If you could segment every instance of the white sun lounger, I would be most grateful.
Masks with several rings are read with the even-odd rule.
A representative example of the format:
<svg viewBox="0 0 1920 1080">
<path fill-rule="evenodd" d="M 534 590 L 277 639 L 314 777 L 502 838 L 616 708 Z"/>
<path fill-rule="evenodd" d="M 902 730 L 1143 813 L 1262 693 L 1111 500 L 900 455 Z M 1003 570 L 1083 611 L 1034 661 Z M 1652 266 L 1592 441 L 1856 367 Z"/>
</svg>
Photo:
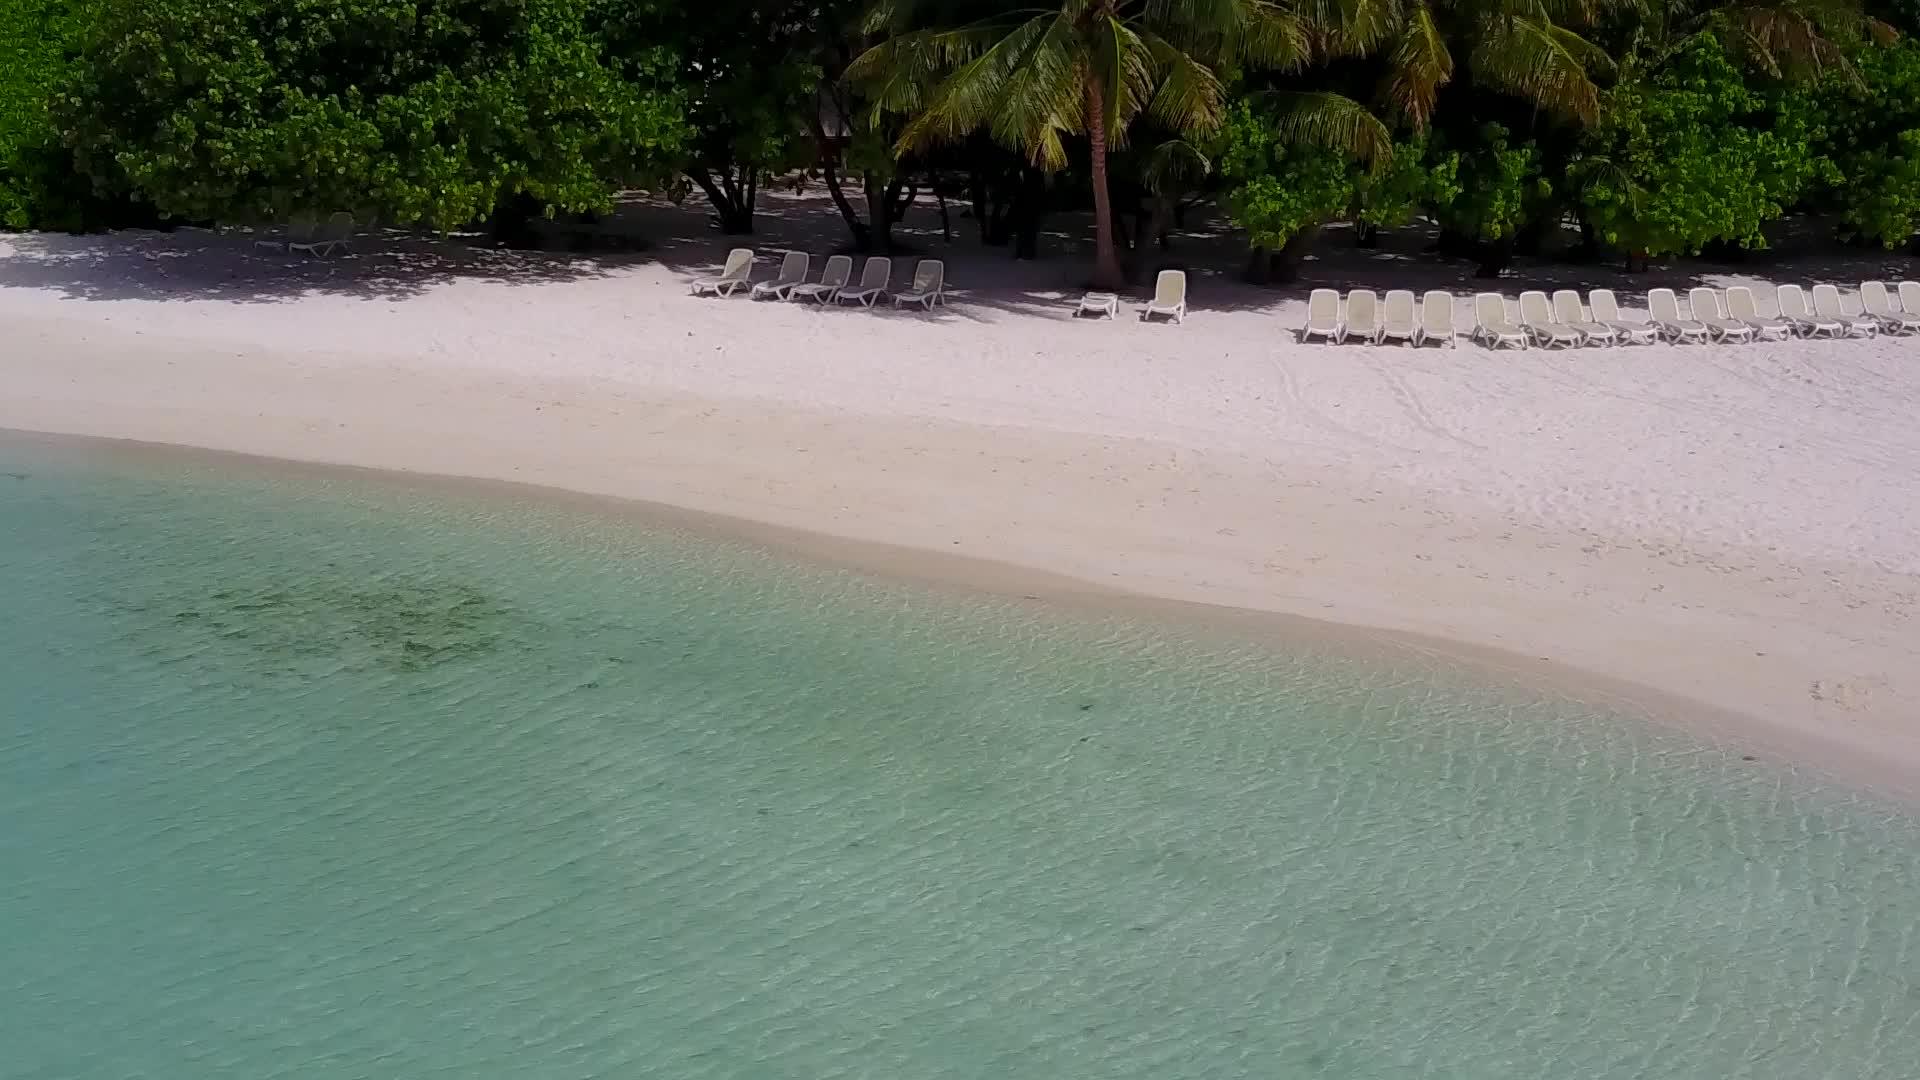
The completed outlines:
<svg viewBox="0 0 1920 1080">
<path fill-rule="evenodd" d="M 1616 344 L 1622 334 L 1614 327 L 1591 319 L 1578 293 L 1570 289 L 1561 289 L 1552 294 L 1553 313 L 1556 321 L 1582 333 L 1587 344 L 1611 345 Z"/>
<path fill-rule="evenodd" d="M 336 212 L 330 216 L 326 224 L 314 232 L 308 239 L 301 241 L 290 240 L 287 250 L 306 252 L 324 257 L 331 254 L 335 249 L 350 246 L 355 224 L 352 215 L 345 212 Z"/>
<path fill-rule="evenodd" d="M 1830 284 L 1816 284 L 1812 289 L 1812 313 L 1823 319 L 1837 319 L 1846 327 L 1849 338 L 1869 338 L 1880 331 L 1880 323 L 1862 311 L 1848 311 L 1847 304 L 1839 295 L 1839 288 Z"/>
<path fill-rule="evenodd" d="M 1116 318 L 1119 308 L 1119 296 L 1113 292 L 1093 291 L 1085 294 L 1074 312 L 1075 318 L 1085 315 L 1102 316 L 1109 318 Z"/>
<path fill-rule="evenodd" d="M 1648 291 L 1648 308 L 1651 321 L 1666 339 L 1675 343 L 1704 342 L 1708 339 L 1709 329 L 1706 324 L 1694 319 L 1685 319 L 1680 316 L 1677 297 L 1672 289 L 1659 288 Z"/>
<path fill-rule="evenodd" d="M 692 286 L 692 293 L 697 296 L 709 293 L 722 297 L 729 297 L 738 289 L 749 285 L 755 256 L 751 248 L 736 248 L 729 251 L 720 276 L 695 281 Z"/>
<path fill-rule="evenodd" d="M 1346 317 L 1340 341 L 1344 342 L 1349 338 L 1357 338 L 1368 344 L 1374 344 L 1379 340 L 1380 330 L 1378 302 L 1377 294 L 1370 290 L 1351 290 L 1346 297 Z"/>
<path fill-rule="evenodd" d="M 283 235 L 254 240 L 254 246 L 282 250 L 291 250 L 291 244 L 311 242 L 319 224 L 317 217 L 311 212 L 299 212 L 289 218 Z"/>
<path fill-rule="evenodd" d="M 863 266 L 859 285 L 855 288 L 842 288 L 834 298 L 836 303 L 855 302 L 870 308 L 882 298 L 887 296 L 892 270 L 891 257 L 877 256 L 868 258 Z"/>
<path fill-rule="evenodd" d="M 1798 285 L 1784 284 L 1776 288 L 1776 298 L 1780 316 L 1791 324 L 1800 335 L 1810 337 L 1824 335 L 1831 337 L 1841 337 L 1846 331 L 1846 325 L 1838 319 L 1815 315 L 1809 306 L 1805 292 Z"/>
<path fill-rule="evenodd" d="M 1431 341 L 1441 342 L 1449 347 L 1456 348 L 1458 339 L 1454 327 L 1454 299 L 1451 293 L 1441 290 L 1429 290 L 1422 298 L 1421 320 L 1423 325 L 1421 339 L 1421 344 Z"/>
<path fill-rule="evenodd" d="M 1586 339 L 1579 330 L 1554 320 L 1548 296 L 1542 291 L 1530 290 L 1519 293 L 1518 301 L 1521 323 L 1536 343 L 1550 349 L 1555 347 L 1566 348 L 1584 344 Z"/>
<path fill-rule="evenodd" d="M 1901 281 L 1896 288 L 1902 312 L 1911 315 L 1920 315 L 1920 282 L 1912 281 Z"/>
<path fill-rule="evenodd" d="M 1160 271 L 1156 278 L 1155 293 L 1143 310 L 1141 316 L 1142 320 L 1149 320 L 1156 315 L 1165 315 L 1183 324 L 1187 310 L 1187 276 L 1184 270 L 1170 269 Z"/>
<path fill-rule="evenodd" d="M 1813 286 L 1811 295 L 1814 312 L 1817 317 L 1841 321 L 1847 336 L 1874 336 L 1879 330 L 1878 322 L 1862 313 L 1848 311 L 1836 286 L 1828 283 Z"/>
<path fill-rule="evenodd" d="M 791 299 L 812 299 L 823 304 L 833 302 L 840 290 L 846 286 L 851 276 L 853 263 L 851 257 L 846 255 L 833 255 L 827 259 L 820 282 L 797 284 L 789 293 Z"/>
<path fill-rule="evenodd" d="M 1307 320 L 1300 334 L 1301 343 L 1317 338 L 1336 343 L 1340 338 L 1342 330 L 1340 295 L 1335 289 L 1313 289 L 1308 299 Z"/>
<path fill-rule="evenodd" d="M 1419 320 L 1416 297 L 1411 290 L 1390 290 L 1385 296 L 1378 338 L 1379 342 L 1402 341 L 1415 346 L 1419 346 L 1422 328 Z"/>
<path fill-rule="evenodd" d="M 1755 330 L 1753 326 L 1743 321 L 1726 317 L 1718 291 L 1708 287 L 1695 287 L 1689 291 L 1689 306 L 1694 320 L 1707 326 L 1711 336 L 1722 342 L 1747 342 L 1752 340 Z"/>
<path fill-rule="evenodd" d="M 1494 348 L 1504 345 L 1526 348 L 1530 340 L 1527 332 L 1509 321 L 1504 299 L 1497 293 L 1485 292 L 1475 295 L 1474 308 L 1476 324 L 1472 339 Z"/>
<path fill-rule="evenodd" d="M 1793 325 L 1785 319 L 1763 316 L 1758 313 L 1757 300 L 1748 286 L 1731 286 L 1725 292 L 1725 302 L 1728 316 L 1751 327 L 1760 340 L 1784 340 L 1793 334 Z"/>
<path fill-rule="evenodd" d="M 1627 343 L 1654 344 L 1659 340 L 1659 330 L 1649 322 L 1623 319 L 1614 292 L 1608 289 L 1595 289 L 1589 295 L 1589 305 L 1595 320 L 1613 330 Z"/>
<path fill-rule="evenodd" d="M 1895 308 L 1886 285 L 1878 281 L 1867 281 L 1862 284 L 1860 291 L 1861 300 L 1867 315 L 1875 319 L 1885 332 L 1904 335 L 1920 331 L 1920 315 Z"/>
<path fill-rule="evenodd" d="M 756 299 L 769 296 L 783 300 L 788 299 L 795 287 L 804 282 L 810 269 L 810 255 L 804 252 L 790 251 L 784 256 L 776 279 L 752 285 L 751 298 Z"/>
<path fill-rule="evenodd" d="M 944 304 L 944 262 L 937 259 L 922 259 L 916 264 L 913 281 L 909 290 L 893 295 L 894 307 L 907 303 L 921 304 L 929 312 L 935 306 Z"/>
</svg>

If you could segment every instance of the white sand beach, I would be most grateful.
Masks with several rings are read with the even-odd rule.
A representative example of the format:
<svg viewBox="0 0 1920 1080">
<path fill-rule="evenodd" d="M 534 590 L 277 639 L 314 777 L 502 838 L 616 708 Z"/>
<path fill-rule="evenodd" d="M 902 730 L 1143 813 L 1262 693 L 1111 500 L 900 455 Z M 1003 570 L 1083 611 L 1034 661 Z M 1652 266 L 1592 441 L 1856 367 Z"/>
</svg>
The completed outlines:
<svg viewBox="0 0 1920 1080">
<path fill-rule="evenodd" d="M 686 282 L 716 266 L 728 245 L 694 210 L 645 214 L 655 251 L 605 259 L 482 251 L 447 242 L 384 235 L 327 262 L 255 249 L 244 234 L 0 237 L 0 427 L 143 440 L 322 462 L 510 480 L 671 504 L 820 534 L 1008 563 L 1151 596 L 1299 615 L 1501 650 L 1516 665 L 1614 678 L 1744 716 L 1757 741 L 1917 781 L 1920 769 L 1920 338 L 1510 352 L 1295 344 L 1308 285 L 1476 289 L 1466 267 L 1419 255 L 1417 237 L 1361 253 L 1334 238 L 1298 288 L 1262 290 L 1233 281 L 1229 245 L 1196 229 L 1169 257 L 1193 268 L 1193 313 L 1183 326 L 1138 323 L 1136 296 L 1115 322 L 1075 322 L 1069 315 L 1082 262 L 1068 254 L 1025 265 L 962 241 L 947 249 L 920 219 L 907 238 L 949 259 L 952 305 L 934 314 L 691 298 Z M 1771 261 L 1730 276 L 1700 264 L 1640 277 L 1565 265 L 1527 267 L 1500 289 L 1599 284 L 1637 295 L 1650 285 L 1900 278 L 1897 260 L 1864 256 L 1851 262 Z M 767 254 L 795 242 L 822 254 L 842 238 L 830 209 L 777 197 L 754 245 Z"/>
</svg>

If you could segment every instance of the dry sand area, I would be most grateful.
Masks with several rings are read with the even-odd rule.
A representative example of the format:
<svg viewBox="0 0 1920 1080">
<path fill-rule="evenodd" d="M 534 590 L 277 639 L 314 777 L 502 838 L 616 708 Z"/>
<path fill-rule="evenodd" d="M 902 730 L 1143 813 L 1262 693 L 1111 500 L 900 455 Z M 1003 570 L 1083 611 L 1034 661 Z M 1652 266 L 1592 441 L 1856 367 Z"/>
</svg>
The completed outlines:
<svg viewBox="0 0 1920 1080">
<path fill-rule="evenodd" d="M 1194 313 L 1181 327 L 1136 321 L 1075 322 L 1069 314 L 1083 264 L 1070 251 L 1029 265 L 930 234 L 923 214 L 908 237 L 949 259 L 953 304 L 935 315 L 690 298 L 686 282 L 716 266 L 729 240 L 707 231 L 701 213 L 640 206 L 627 219 L 658 242 L 648 253 L 600 259 L 481 251 L 455 242 L 385 235 L 327 262 L 255 249 L 246 236 L 202 233 L 0 237 L 0 427 L 156 441 L 324 462 L 512 480 L 660 502 L 822 534 L 1003 562 L 1157 597 L 1301 615 L 1497 650 L 1514 669 L 1614 678 L 1737 716 L 1757 740 L 1911 782 L 1920 775 L 1920 339 L 1540 351 L 1296 345 L 1307 284 L 1474 288 L 1466 267 L 1418 256 L 1418 236 L 1362 253 L 1332 237 L 1298 289 L 1260 290 L 1234 282 L 1231 246 L 1199 226 L 1169 256 L 1192 268 Z M 1702 263 L 1640 276 L 1542 263 L 1501 288 L 1606 285 L 1636 295 L 1650 285 L 1915 277 L 1883 257 L 1755 263 L 1730 276 Z M 774 198 L 756 247 L 830 249 L 844 234 L 817 200 Z M 1050 235 L 1056 253 L 1082 240 Z"/>
</svg>

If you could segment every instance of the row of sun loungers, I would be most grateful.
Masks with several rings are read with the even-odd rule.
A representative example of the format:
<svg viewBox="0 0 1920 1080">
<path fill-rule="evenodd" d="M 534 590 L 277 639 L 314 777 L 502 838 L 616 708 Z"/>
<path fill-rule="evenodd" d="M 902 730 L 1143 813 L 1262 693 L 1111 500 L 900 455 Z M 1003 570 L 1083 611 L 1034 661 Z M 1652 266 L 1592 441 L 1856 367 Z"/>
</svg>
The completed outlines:
<svg viewBox="0 0 1920 1080">
<path fill-rule="evenodd" d="M 323 225 L 312 215 L 297 215 L 288 222 L 283 236 L 255 240 L 255 246 L 295 252 L 302 252 L 325 257 L 335 251 L 349 246 L 357 226 L 351 213 L 335 212 Z"/>
<path fill-rule="evenodd" d="M 838 254 L 827 259 L 820 280 L 808 282 L 812 260 L 808 252 L 786 252 L 776 278 L 756 283 L 751 280 L 756 255 L 750 248 L 736 248 L 730 252 L 719 276 L 693 282 L 692 293 L 727 297 L 744 288 L 753 299 L 809 299 L 824 304 L 858 303 L 869 308 L 890 296 L 896 307 L 912 302 L 928 310 L 944 304 L 944 262 L 936 259 L 922 259 L 916 265 L 911 288 L 891 293 L 892 259 L 881 256 L 867 258 L 857 285 L 852 283 L 853 258 Z"/>
<path fill-rule="evenodd" d="M 1593 290 L 1584 302 L 1575 290 L 1522 292 L 1518 299 L 1518 321 L 1512 319 L 1503 296 L 1483 292 L 1473 298 L 1474 322 L 1469 339 L 1489 347 L 1538 345 L 1548 348 L 1632 343 L 1779 340 L 1792 336 L 1869 336 L 1882 332 L 1905 334 L 1920 332 L 1920 282 L 1899 282 L 1897 308 L 1885 283 L 1872 281 L 1862 284 L 1857 301 L 1851 302 L 1832 284 L 1814 285 L 1810 296 L 1796 284 L 1776 288 L 1777 317 L 1760 314 L 1752 289 L 1738 285 L 1722 291 L 1700 286 L 1689 291 L 1685 316 L 1673 289 L 1650 290 L 1647 320 L 1624 319 L 1612 290 Z M 1418 298 L 1409 290 L 1388 291 L 1383 301 L 1371 290 L 1353 290 L 1343 302 L 1336 290 L 1320 289 L 1311 293 L 1302 340 L 1427 343 L 1456 344 L 1453 295 L 1439 289 Z"/>
</svg>

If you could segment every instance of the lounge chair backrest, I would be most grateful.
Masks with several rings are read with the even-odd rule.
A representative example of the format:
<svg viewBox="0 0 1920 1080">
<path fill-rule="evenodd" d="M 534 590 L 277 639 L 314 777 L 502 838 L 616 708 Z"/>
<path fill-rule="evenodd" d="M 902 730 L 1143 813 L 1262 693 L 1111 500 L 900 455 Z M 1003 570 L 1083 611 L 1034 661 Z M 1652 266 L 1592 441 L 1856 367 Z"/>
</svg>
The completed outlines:
<svg viewBox="0 0 1920 1080">
<path fill-rule="evenodd" d="M 1682 321 L 1679 313 L 1677 297 L 1673 290 L 1665 288 L 1656 288 L 1648 292 L 1648 307 L 1653 320 L 1660 322 L 1677 322 Z"/>
<path fill-rule="evenodd" d="M 1184 270 L 1170 269 L 1160 271 L 1156 279 L 1155 295 L 1152 302 L 1155 306 L 1166 307 L 1180 304 L 1185 302 L 1187 278 Z"/>
<path fill-rule="evenodd" d="M 1920 315 L 1920 282 L 1912 281 L 1901 281 L 1898 286 L 1898 294 L 1902 310 L 1911 315 Z"/>
<path fill-rule="evenodd" d="M 940 288 L 943 284 L 944 270 L 944 262 L 937 259 L 922 259 L 916 265 L 911 291 L 922 293 L 930 293 Z"/>
<path fill-rule="evenodd" d="M 1589 293 L 1589 306 L 1596 321 L 1603 322 L 1622 321 L 1615 294 L 1610 289 L 1595 289 Z"/>
<path fill-rule="evenodd" d="M 784 255 L 776 281 L 780 284 L 790 284 L 804 281 L 808 273 L 810 262 L 810 255 L 804 252 L 790 251 Z"/>
<path fill-rule="evenodd" d="M 828 286 L 845 286 L 851 277 L 853 262 L 852 257 L 845 255 L 833 255 L 827 260 L 820 284 Z"/>
<path fill-rule="evenodd" d="M 1415 294 L 1409 290 L 1392 290 L 1385 294 L 1383 317 L 1386 326 L 1411 330 L 1416 324 L 1417 309 Z"/>
<path fill-rule="evenodd" d="M 1566 323 L 1579 323 L 1588 321 L 1587 313 L 1578 293 L 1570 289 L 1556 290 L 1552 295 L 1553 312 L 1556 319 Z"/>
<path fill-rule="evenodd" d="M 891 279 L 892 265 L 890 257 L 870 257 L 864 265 L 860 282 L 860 288 L 865 289 L 885 288 Z"/>
<path fill-rule="evenodd" d="M 1860 287 L 1861 301 L 1866 312 L 1879 316 L 1890 315 L 1893 309 L 1890 296 L 1884 283 L 1877 281 L 1866 281 Z"/>
<path fill-rule="evenodd" d="M 1811 298 L 1815 314 L 1830 317 L 1842 315 L 1840 295 L 1836 287 L 1831 284 L 1819 284 L 1814 286 L 1811 292 Z"/>
<path fill-rule="evenodd" d="M 1349 330 L 1362 333 L 1371 333 L 1377 326 L 1377 315 L 1378 297 L 1372 290 L 1351 290 L 1347 297 L 1347 323 Z"/>
<path fill-rule="evenodd" d="M 309 210 L 296 213 L 290 217 L 287 228 L 287 238 L 289 242 L 300 243 L 311 241 L 320 225 L 317 215 Z"/>
<path fill-rule="evenodd" d="M 719 280 L 744 280 L 750 275 L 754 256 L 752 249 L 742 247 L 730 250 L 727 256 Z"/>
<path fill-rule="evenodd" d="M 1332 325 L 1338 322 L 1340 307 L 1340 298 L 1336 289 L 1313 289 L 1310 294 L 1308 304 L 1308 325 Z"/>
<path fill-rule="evenodd" d="M 1454 300 L 1452 294 L 1443 290 L 1430 290 L 1422 297 L 1422 322 L 1428 334 L 1452 334 L 1453 328 Z"/>
<path fill-rule="evenodd" d="M 1782 316 L 1790 318 L 1807 318 L 1811 314 L 1805 293 L 1800 286 L 1791 284 L 1778 285 L 1776 292 L 1776 300 Z"/>
<path fill-rule="evenodd" d="M 1475 316 L 1481 327 L 1510 326 L 1504 299 L 1498 293 L 1484 292 L 1476 295 L 1474 301 Z"/>
<path fill-rule="evenodd" d="M 1689 291 L 1689 304 L 1693 318 L 1697 321 L 1712 320 L 1724 318 L 1719 295 L 1714 289 L 1707 287 L 1695 287 Z"/>
<path fill-rule="evenodd" d="M 1529 290 L 1520 293 L 1518 299 L 1521 321 L 1526 324 L 1544 325 L 1553 322 L 1553 317 L 1548 297 L 1544 292 Z"/>
<path fill-rule="evenodd" d="M 1730 286 L 1725 293 L 1725 301 L 1728 317 L 1738 320 L 1743 320 L 1759 318 L 1757 302 L 1750 288 L 1746 286 Z"/>
</svg>

